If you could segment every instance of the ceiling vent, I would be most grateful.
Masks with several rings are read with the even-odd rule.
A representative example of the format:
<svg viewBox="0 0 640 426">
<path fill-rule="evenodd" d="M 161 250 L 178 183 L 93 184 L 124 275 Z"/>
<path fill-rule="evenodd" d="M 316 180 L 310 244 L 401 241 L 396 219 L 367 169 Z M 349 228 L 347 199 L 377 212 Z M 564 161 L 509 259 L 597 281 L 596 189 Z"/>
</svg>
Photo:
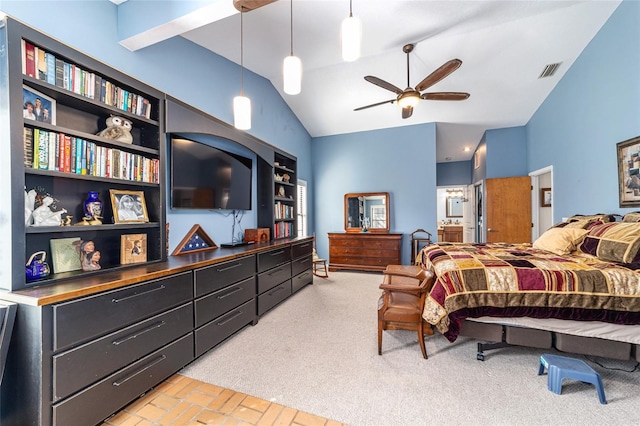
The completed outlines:
<svg viewBox="0 0 640 426">
<path fill-rule="evenodd" d="M 541 78 L 550 77 L 554 75 L 560 66 L 562 62 L 558 62 L 560 63 L 555 63 L 547 65 L 546 65 L 544 69 L 541 73 L 538 78 Z"/>
</svg>

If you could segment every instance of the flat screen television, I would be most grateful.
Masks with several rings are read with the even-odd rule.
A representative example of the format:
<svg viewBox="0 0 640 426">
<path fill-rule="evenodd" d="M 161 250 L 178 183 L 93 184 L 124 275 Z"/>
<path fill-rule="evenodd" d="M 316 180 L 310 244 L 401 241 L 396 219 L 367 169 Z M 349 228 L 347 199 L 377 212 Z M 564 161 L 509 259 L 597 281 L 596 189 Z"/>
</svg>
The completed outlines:
<svg viewBox="0 0 640 426">
<path fill-rule="evenodd" d="M 172 209 L 215 209 L 238 210 L 251 210 L 252 166 L 252 159 L 241 156 L 210 145 L 181 137 L 171 136 L 171 168 L 170 201 Z"/>
</svg>

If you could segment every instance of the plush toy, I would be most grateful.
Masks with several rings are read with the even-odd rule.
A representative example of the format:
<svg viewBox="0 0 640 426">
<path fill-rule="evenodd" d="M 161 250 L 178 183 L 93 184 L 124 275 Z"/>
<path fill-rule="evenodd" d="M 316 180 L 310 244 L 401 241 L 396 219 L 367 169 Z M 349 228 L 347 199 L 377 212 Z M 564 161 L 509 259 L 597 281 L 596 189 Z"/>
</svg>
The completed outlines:
<svg viewBox="0 0 640 426">
<path fill-rule="evenodd" d="M 110 139 L 125 143 L 133 143 L 133 138 L 131 134 L 132 125 L 131 121 L 119 116 L 111 116 L 106 119 L 107 128 L 97 133 L 97 135 Z"/>
</svg>

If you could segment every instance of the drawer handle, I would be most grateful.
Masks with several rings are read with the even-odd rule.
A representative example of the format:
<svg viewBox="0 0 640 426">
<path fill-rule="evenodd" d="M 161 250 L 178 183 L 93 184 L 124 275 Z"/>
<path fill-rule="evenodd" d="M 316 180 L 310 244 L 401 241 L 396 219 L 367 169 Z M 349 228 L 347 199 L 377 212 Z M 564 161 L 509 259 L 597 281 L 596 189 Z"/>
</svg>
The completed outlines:
<svg viewBox="0 0 640 426">
<path fill-rule="evenodd" d="M 270 253 L 270 256 L 278 256 L 284 253 L 284 250 L 280 250 L 272 253 Z"/>
<path fill-rule="evenodd" d="M 236 264 L 223 268 L 216 268 L 216 271 L 219 272 L 223 272 L 228 270 L 233 269 L 242 265 L 242 263 L 236 263 Z"/>
<path fill-rule="evenodd" d="M 267 275 L 271 276 L 278 273 L 283 271 L 283 269 L 281 268 L 277 268 L 279 269 L 273 270 L 267 274 Z"/>
<path fill-rule="evenodd" d="M 217 323 L 218 326 L 222 326 L 236 318 L 242 315 L 243 315 L 243 311 L 236 311 L 233 315 L 227 318 L 226 318 L 222 321 Z"/>
<path fill-rule="evenodd" d="M 113 298 L 112 301 L 113 303 L 117 303 L 141 296 L 151 293 L 156 291 L 165 289 L 165 285 L 160 285 L 159 287 L 148 290 L 140 293 L 136 293 L 119 299 Z"/>
<path fill-rule="evenodd" d="M 305 258 L 301 260 L 300 259 L 299 263 L 302 264 L 311 262 L 311 258 Z"/>
<path fill-rule="evenodd" d="M 297 247 L 304 248 L 308 247 L 311 245 L 308 243 L 300 245 Z"/>
<path fill-rule="evenodd" d="M 272 296 L 278 292 L 284 290 L 284 287 L 282 286 L 280 286 L 278 287 L 272 291 L 268 293 L 270 297 L 271 296 Z"/>
<path fill-rule="evenodd" d="M 148 364 L 121 380 L 115 381 L 111 384 L 114 386 L 118 387 L 122 385 L 139 374 L 143 373 L 146 370 L 161 362 L 167 358 L 166 355 L 161 355 L 161 356 L 155 359 Z"/>
<path fill-rule="evenodd" d="M 134 339 L 148 332 L 164 326 L 167 323 L 164 321 L 160 321 L 160 322 L 150 325 L 150 326 L 138 331 L 123 338 L 118 340 L 113 341 L 112 344 L 117 346 L 129 340 Z"/>
<path fill-rule="evenodd" d="M 217 296 L 217 299 L 221 300 L 243 290 L 243 288 L 239 287 L 235 287 L 234 289 L 230 289 L 229 291 L 224 294 L 220 295 Z"/>
</svg>

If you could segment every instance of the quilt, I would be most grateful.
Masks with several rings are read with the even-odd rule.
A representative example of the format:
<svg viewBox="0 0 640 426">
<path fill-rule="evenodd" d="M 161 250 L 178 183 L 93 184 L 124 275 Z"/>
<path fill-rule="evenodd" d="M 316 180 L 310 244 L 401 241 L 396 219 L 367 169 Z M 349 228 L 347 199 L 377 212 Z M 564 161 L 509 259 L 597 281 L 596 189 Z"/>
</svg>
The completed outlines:
<svg viewBox="0 0 640 426">
<path fill-rule="evenodd" d="M 434 271 L 435 275 L 434 283 L 425 303 L 423 318 L 438 329 L 452 343 L 458 336 L 464 318 L 481 316 L 551 318 L 610 322 L 617 324 L 640 324 L 640 270 L 633 270 L 635 266 L 603 261 L 594 256 L 579 252 L 563 255 L 533 248 L 530 244 L 487 243 L 483 244 L 453 243 L 440 243 L 424 246 L 417 259 L 423 268 Z"/>
</svg>

